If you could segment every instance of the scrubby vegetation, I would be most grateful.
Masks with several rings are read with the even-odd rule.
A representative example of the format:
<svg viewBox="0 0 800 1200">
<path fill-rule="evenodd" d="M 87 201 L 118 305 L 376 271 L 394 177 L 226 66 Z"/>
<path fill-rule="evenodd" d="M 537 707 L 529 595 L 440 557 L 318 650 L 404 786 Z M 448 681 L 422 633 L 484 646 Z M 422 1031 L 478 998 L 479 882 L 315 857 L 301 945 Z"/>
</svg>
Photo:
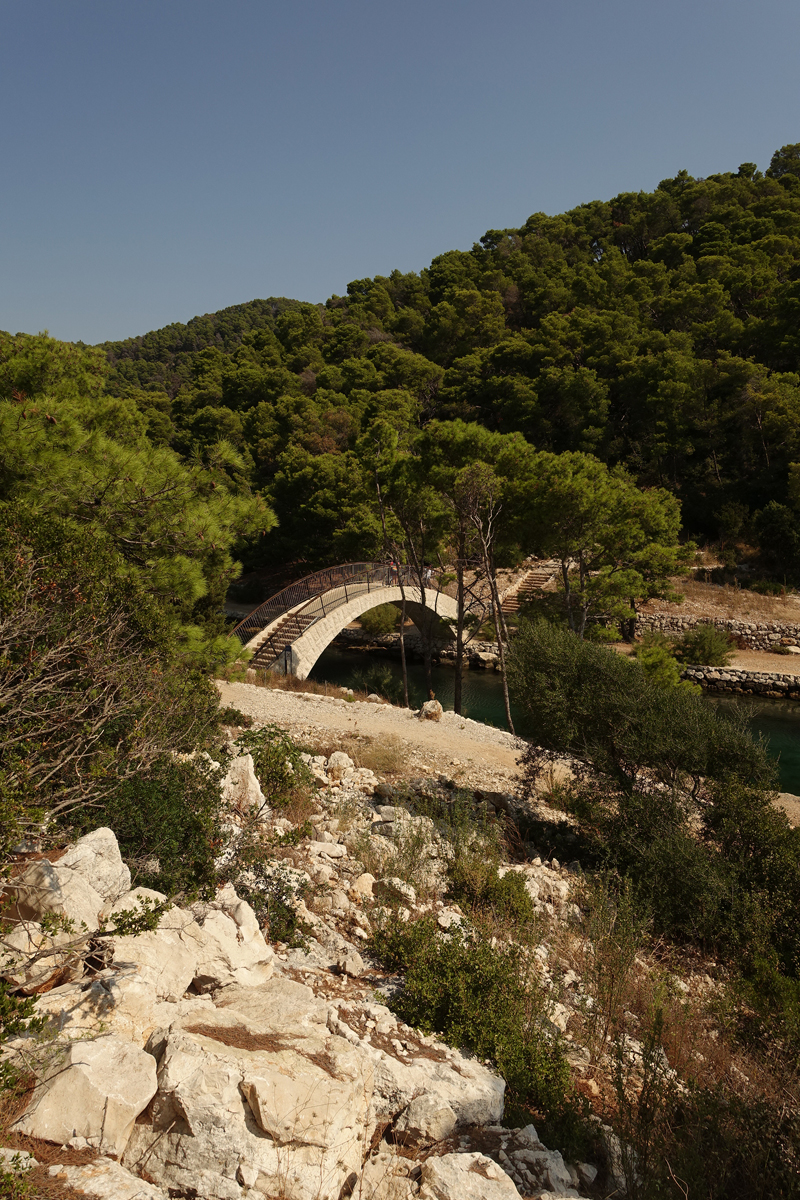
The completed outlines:
<svg viewBox="0 0 800 1200">
<path fill-rule="evenodd" d="M 800 578 L 800 346 L 795 325 L 800 254 L 800 145 L 777 153 L 765 178 L 752 164 L 702 181 L 681 173 L 648 195 L 625 195 L 485 235 L 471 251 L 441 254 L 426 271 L 353 282 L 324 306 L 264 300 L 100 349 L 0 333 L 0 872 L 7 883 L 18 846 L 46 849 L 110 824 L 138 883 L 187 899 L 232 881 L 272 940 L 301 948 L 309 935 L 297 911 L 308 890 L 287 860 L 310 830 L 311 776 L 300 746 L 275 725 L 239 733 L 238 749 L 251 755 L 267 808 L 291 820 L 267 835 L 254 812 L 225 813 L 220 786 L 230 754 L 225 730 L 249 725 L 237 710 L 221 711 L 211 677 L 239 655 L 225 633 L 223 599 L 242 568 L 285 567 L 288 577 L 329 562 L 367 558 L 406 563 L 419 592 L 450 585 L 457 597 L 457 712 L 465 642 L 483 629 L 496 637 L 505 680 L 535 734 L 524 758 L 529 801 L 544 787 L 564 821 L 481 812 L 467 792 L 432 797 L 397 786 L 396 802 L 414 813 L 383 847 L 366 833 L 353 846 L 363 865 L 433 902 L 442 879 L 459 921 L 378 910 L 371 947 L 384 966 L 405 976 L 391 1003 L 402 1019 L 494 1063 L 508 1081 L 510 1102 L 577 1152 L 603 1143 L 632 1200 L 691 1195 L 715 1200 L 796 1195 L 800 1042 L 800 834 L 772 804 L 775 773 L 763 747 L 731 713 L 711 709 L 679 675 L 682 664 L 726 665 L 732 646 L 710 623 L 673 640 L 650 634 L 628 659 L 599 644 L 630 627 L 643 599 L 674 598 L 695 552 L 687 534 L 716 540 L 729 567 L 743 538 L 754 541 L 765 594 Z M 542 926 L 522 869 L 534 842 L 570 856 L 580 903 L 563 923 L 562 965 L 578 963 L 588 1000 L 574 1020 L 591 1065 L 608 1064 L 612 1092 L 596 1101 L 614 1132 L 589 1120 L 589 1097 L 570 1081 L 570 1048 L 551 1023 L 558 982 L 542 983 Z M 714 958 L 722 978 L 715 1017 L 725 1039 L 756 1064 L 748 1088 L 723 1085 L 669 970 L 639 972 L 642 954 L 666 963 Z M 499 595 L 498 568 L 543 553 L 557 562 L 559 592 L 510 638 Z M 403 746 L 351 736 L 324 748 L 350 751 L 357 764 L 400 776 L 406 764 Z M 0 984 L 0 1043 L 21 1030 L 33 1008 Z M 398 626 L 396 606 L 366 612 L 361 625 L 378 635 Z M 400 699 L 388 673 L 369 669 L 363 690 Z M 152 910 L 119 927 L 153 928 Z M 421 622 L 429 681 L 432 642 Z M 255 573 L 245 594 L 259 599 Z"/>
</svg>

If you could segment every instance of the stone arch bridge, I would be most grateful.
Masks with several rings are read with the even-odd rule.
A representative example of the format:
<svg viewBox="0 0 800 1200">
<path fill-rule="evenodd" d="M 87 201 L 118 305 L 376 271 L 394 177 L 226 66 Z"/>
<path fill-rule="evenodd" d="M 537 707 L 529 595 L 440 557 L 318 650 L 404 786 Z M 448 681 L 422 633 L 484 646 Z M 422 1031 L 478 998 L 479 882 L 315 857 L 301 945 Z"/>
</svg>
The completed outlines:
<svg viewBox="0 0 800 1200">
<path fill-rule="evenodd" d="M 371 562 L 345 564 L 314 573 L 289 586 L 254 609 L 232 632 L 252 654 L 249 667 L 272 669 L 306 679 L 321 653 L 344 628 L 367 610 L 386 603 L 400 605 L 405 592 L 407 617 L 422 631 L 427 630 L 438 640 L 446 641 L 455 638 L 451 625 L 457 618 L 457 601 L 432 585 L 426 586 L 423 595 L 409 568 Z"/>
</svg>

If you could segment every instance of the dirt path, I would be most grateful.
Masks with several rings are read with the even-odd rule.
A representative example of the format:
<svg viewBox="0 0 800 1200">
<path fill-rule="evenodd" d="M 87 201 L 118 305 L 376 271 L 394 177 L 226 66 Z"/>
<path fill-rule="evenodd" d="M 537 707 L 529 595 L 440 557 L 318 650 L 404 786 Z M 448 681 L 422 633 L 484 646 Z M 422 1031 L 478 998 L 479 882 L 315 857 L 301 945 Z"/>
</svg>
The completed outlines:
<svg viewBox="0 0 800 1200">
<path fill-rule="evenodd" d="M 302 740 L 333 743 L 339 738 L 368 737 L 379 746 L 401 743 L 404 772 L 412 775 L 443 774 L 464 786 L 489 790 L 513 790 L 521 775 L 518 759 L 525 743 L 506 732 L 445 711 L 440 722 L 420 721 L 410 710 L 363 702 L 350 703 L 338 698 L 268 689 L 249 684 L 216 682 L 223 704 L 232 706 L 262 722 L 274 722 Z M 780 792 L 776 802 L 794 826 L 800 825 L 800 797 Z"/>
<path fill-rule="evenodd" d="M 230 705 L 262 722 L 275 722 L 298 736 L 315 737 L 337 733 L 345 736 L 364 735 L 380 742 L 393 737 L 405 744 L 409 767 L 417 768 L 420 774 L 444 774 L 460 783 L 491 790 L 503 790 L 510 787 L 519 776 L 518 759 L 524 743 L 506 732 L 445 711 L 440 722 L 421 721 L 408 710 L 381 704 L 347 701 L 337 698 L 262 688 L 252 684 L 216 681 L 223 704 Z"/>
</svg>

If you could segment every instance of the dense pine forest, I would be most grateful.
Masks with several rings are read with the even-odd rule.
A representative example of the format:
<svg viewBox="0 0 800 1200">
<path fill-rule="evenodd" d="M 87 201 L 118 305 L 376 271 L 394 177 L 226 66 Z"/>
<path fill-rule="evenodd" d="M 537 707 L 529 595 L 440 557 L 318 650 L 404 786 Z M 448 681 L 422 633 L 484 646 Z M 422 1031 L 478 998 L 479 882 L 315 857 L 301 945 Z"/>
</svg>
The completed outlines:
<svg viewBox="0 0 800 1200">
<path fill-rule="evenodd" d="M 800 222 L 800 144 L 776 152 L 765 175 L 747 162 L 736 171 L 697 179 L 682 171 L 649 193 L 626 193 L 554 216 L 535 213 L 519 229 L 490 230 L 468 251 L 447 251 L 420 272 L 356 280 L 321 306 L 283 299 L 257 300 L 103 347 L 111 366 L 106 391 L 132 400 L 147 417 L 149 438 L 191 461 L 208 457 L 222 440 L 237 450 L 244 478 L 274 507 L 279 526 L 249 556 L 249 566 L 301 556 L 313 564 L 376 552 L 363 521 L 362 546 L 351 530 L 366 496 L 360 441 L 377 420 L 388 421 L 407 445 L 429 423 L 462 419 L 504 434 L 518 432 L 539 451 L 584 451 L 632 472 L 640 486 L 669 488 L 681 501 L 685 535 L 722 542 L 741 536 L 762 549 L 766 564 L 785 573 L 797 567 L 796 505 L 800 499 Z"/>
</svg>

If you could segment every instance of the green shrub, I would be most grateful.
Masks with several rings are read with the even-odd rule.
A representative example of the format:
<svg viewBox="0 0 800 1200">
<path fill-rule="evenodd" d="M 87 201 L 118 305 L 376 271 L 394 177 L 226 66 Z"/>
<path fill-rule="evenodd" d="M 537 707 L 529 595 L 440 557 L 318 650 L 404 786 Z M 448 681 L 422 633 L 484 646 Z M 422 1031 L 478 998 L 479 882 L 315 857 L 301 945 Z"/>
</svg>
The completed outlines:
<svg viewBox="0 0 800 1200">
<path fill-rule="evenodd" d="M 633 656 L 651 681 L 662 687 L 671 688 L 678 688 L 699 693 L 702 689 L 688 680 L 681 680 L 680 670 L 675 657 L 675 643 L 660 632 L 655 630 L 646 632 L 641 642 L 634 647 Z"/>
<path fill-rule="evenodd" d="M 252 754 L 255 774 L 258 779 L 267 806 L 278 809 L 288 806 L 294 790 L 311 785 L 313 776 L 309 768 L 301 757 L 302 749 L 286 732 L 273 724 L 268 724 L 256 730 L 250 730 L 239 736 L 238 745 L 242 752 Z"/>
<path fill-rule="evenodd" d="M 368 694 L 377 694 L 394 704 L 401 704 L 403 700 L 403 689 L 402 680 L 397 677 L 390 666 L 385 663 L 371 663 L 366 669 L 356 673 L 353 678 L 354 686 Z"/>
<path fill-rule="evenodd" d="M 219 718 L 221 724 L 231 726 L 236 726 L 240 728 L 251 728 L 253 724 L 253 717 L 234 707 L 229 706 L 224 708 L 220 709 Z"/>
<path fill-rule="evenodd" d="M 358 618 L 363 630 L 372 636 L 384 636 L 394 631 L 399 624 L 400 614 L 395 604 L 382 604 L 366 611 Z"/>
<path fill-rule="evenodd" d="M 514 1099 L 546 1111 L 559 1111 L 567 1101 L 569 1070 L 559 1042 L 546 1021 L 546 998 L 524 950 L 520 946 L 494 947 L 479 931 L 441 933 L 432 915 L 407 924 L 394 917 L 374 932 L 373 947 L 378 958 L 389 970 L 405 970 L 405 987 L 390 1002 L 400 1019 L 429 1033 L 436 1032 L 450 1045 L 467 1049 L 479 1058 L 492 1061 L 505 1080 Z"/>
<path fill-rule="evenodd" d="M 675 654 L 684 663 L 717 667 L 723 667 L 729 664 L 733 657 L 734 651 L 730 635 L 708 623 L 702 623 L 686 631 L 675 644 Z"/>
<path fill-rule="evenodd" d="M 750 590 L 758 594 L 776 596 L 785 594 L 786 590 L 785 586 L 774 580 L 762 580 L 754 580 L 745 585 Z"/>
<path fill-rule="evenodd" d="M 269 941 L 286 943 L 290 948 L 304 948 L 307 944 L 308 935 L 311 931 L 299 917 L 297 911 L 298 899 L 306 898 L 304 889 L 298 889 L 287 869 L 280 864 L 269 860 L 267 848 L 255 842 L 247 850 L 240 852 L 232 878 L 238 895 L 250 904 Z"/>
<path fill-rule="evenodd" d="M 624 792 L 635 792 L 644 776 L 669 788 L 700 788 L 706 779 L 727 777 L 731 772 L 752 786 L 771 786 L 776 775 L 763 741 L 752 738 L 743 714 L 713 709 L 702 697 L 679 688 L 663 688 L 647 676 L 638 663 L 605 648 L 582 641 L 567 630 L 540 621 L 523 624 L 509 651 L 509 681 L 514 698 L 527 713 L 532 741 L 524 756 L 532 782 L 558 757 L 569 753 L 579 769 Z"/>
<path fill-rule="evenodd" d="M 449 881 L 448 896 L 459 903 L 480 911 L 490 911 L 500 917 L 511 920 L 519 927 L 533 922 L 535 912 L 533 903 L 525 886 L 525 876 L 512 870 L 500 877 L 496 863 L 478 854 L 460 857 L 448 870 Z"/>
<path fill-rule="evenodd" d="M 184 761 L 171 757 L 163 757 L 140 775 L 127 780 L 97 808 L 84 810 L 74 831 L 83 833 L 106 824 L 115 831 L 123 858 L 130 865 L 135 885 L 154 888 L 170 895 L 206 893 L 213 889 L 216 877 L 214 859 L 222 850 L 220 772 L 202 757 Z"/>
</svg>

